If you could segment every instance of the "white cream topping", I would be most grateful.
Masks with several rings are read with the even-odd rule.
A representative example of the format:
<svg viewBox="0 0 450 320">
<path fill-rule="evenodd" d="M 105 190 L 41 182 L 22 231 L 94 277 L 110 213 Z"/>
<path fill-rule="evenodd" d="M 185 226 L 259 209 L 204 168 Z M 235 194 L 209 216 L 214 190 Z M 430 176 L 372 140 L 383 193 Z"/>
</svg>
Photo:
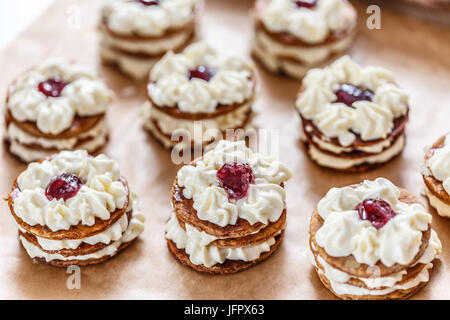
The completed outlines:
<svg viewBox="0 0 450 320">
<path fill-rule="evenodd" d="M 277 221 L 280 217 L 285 207 L 285 200 L 286 194 L 280 184 L 288 180 L 292 175 L 291 171 L 283 164 L 271 157 L 254 153 L 246 147 L 244 140 L 236 142 L 221 140 L 215 148 L 204 155 L 202 161 L 197 161 L 196 166 L 188 165 L 181 168 L 177 174 L 179 186 L 184 187 L 183 196 L 188 199 L 193 199 L 193 206 L 199 218 L 213 223 L 223 227 L 230 224 L 235 224 L 238 217 L 245 219 L 252 224 L 259 222 L 265 224 Z M 230 202 L 226 193 L 219 185 L 216 175 L 218 170 L 226 163 L 235 163 L 247 163 L 253 170 L 255 177 L 254 184 L 250 184 L 247 196 L 235 202 Z"/>
<path fill-rule="evenodd" d="M 181 54 L 175 54 L 170 51 L 153 67 L 150 73 L 150 80 L 155 84 L 150 92 L 151 98 L 157 106 L 177 107 L 184 112 L 196 113 L 201 112 L 214 112 L 218 105 L 230 105 L 236 103 L 243 103 L 254 95 L 252 76 L 254 72 L 254 68 L 252 64 L 238 57 L 221 55 L 211 47 L 202 41 L 189 45 Z M 214 76 L 208 81 L 197 78 L 188 79 L 188 71 L 196 68 L 199 66 L 206 66 L 215 72 Z"/>
<path fill-rule="evenodd" d="M 383 178 L 378 178 L 374 181 L 366 180 L 357 187 L 332 188 L 320 202 L 317 207 L 320 216 L 324 219 L 324 223 L 316 234 L 316 242 L 332 257 L 342 257 L 353 255 L 357 262 L 373 266 L 379 261 L 389 267 L 396 263 L 406 265 L 415 257 L 422 243 L 422 232 L 428 229 L 432 217 L 420 204 L 413 204 L 409 205 L 399 200 L 400 190 L 388 180 Z M 377 230 L 369 221 L 360 219 L 358 212 L 354 209 L 365 199 L 380 199 L 387 202 L 396 214 L 384 226 Z"/>
<path fill-rule="evenodd" d="M 19 189 L 13 201 L 15 214 L 26 223 L 32 226 L 37 225 L 48 226 L 52 231 L 67 230 L 73 225 L 81 224 L 89 226 L 94 225 L 96 217 L 107 221 L 113 212 L 124 207 L 128 198 L 128 193 L 123 183 L 119 180 L 120 176 L 119 166 L 117 162 L 103 155 L 91 158 L 85 150 L 76 151 L 62 151 L 51 159 L 38 163 L 31 163 L 25 171 L 20 174 L 17 180 Z M 50 180 L 64 173 L 71 173 L 77 175 L 84 183 L 76 195 L 66 201 L 59 199 L 48 200 L 45 194 L 45 190 Z"/>
<path fill-rule="evenodd" d="M 304 118 L 312 121 L 319 130 L 327 137 L 337 137 L 341 145 L 345 147 L 350 146 L 356 139 L 355 133 L 360 135 L 363 142 L 378 139 L 385 139 L 391 132 L 394 126 L 393 119 L 406 115 L 408 108 L 408 95 L 395 84 L 393 75 L 388 71 L 379 67 L 367 67 L 363 68 L 358 65 L 348 56 L 344 56 L 324 69 L 313 69 L 309 71 L 303 80 L 303 85 L 305 89 L 296 101 L 296 105 Z M 342 84 L 350 84 L 370 90 L 374 93 L 372 101 L 356 101 L 350 107 L 342 103 L 333 102 L 338 98 L 335 93 Z"/>
<path fill-rule="evenodd" d="M 99 259 L 106 256 L 114 256 L 122 244 L 127 243 L 135 239 L 142 233 L 144 228 L 145 216 L 139 211 L 134 212 L 131 220 L 121 238 L 102 249 L 92 253 L 84 255 L 72 256 L 67 257 L 57 253 L 50 254 L 43 251 L 37 246 L 28 241 L 22 236 L 19 237 L 22 244 L 31 258 L 44 258 L 48 262 L 54 260 L 70 261 L 77 260 Z"/>
<path fill-rule="evenodd" d="M 445 139 L 444 144 L 441 148 L 435 149 L 433 154 L 431 158 L 427 160 L 427 165 L 431 172 L 434 178 L 442 182 L 445 191 L 450 195 L 450 135 L 447 135 Z"/>
<path fill-rule="evenodd" d="M 319 164 L 326 167 L 338 169 L 346 169 L 354 167 L 365 163 L 372 164 L 384 163 L 391 159 L 397 155 L 403 150 L 405 143 L 405 138 L 402 136 L 397 139 L 392 146 L 385 150 L 379 153 L 362 157 L 354 158 L 348 158 L 331 155 L 322 151 L 318 148 L 316 148 L 312 143 L 308 148 L 308 152 L 313 160 L 314 160 Z"/>
<path fill-rule="evenodd" d="M 113 95 L 112 91 L 97 77 L 93 71 L 78 64 L 59 58 L 49 58 L 31 70 L 19 77 L 14 84 L 9 97 L 8 107 L 15 119 L 19 121 L 30 121 L 35 122 L 39 130 L 44 133 L 57 135 L 71 126 L 75 116 L 89 116 L 101 114 L 105 112 L 112 99 Z M 68 83 L 62 91 L 60 97 L 46 97 L 43 93 L 38 90 L 39 83 L 50 78 L 58 78 Z"/>
<path fill-rule="evenodd" d="M 271 238 L 260 244 L 246 247 L 226 248 L 220 248 L 209 244 L 217 239 L 215 237 L 199 231 L 188 224 L 185 224 L 186 231 L 181 227 L 174 213 L 173 212 L 166 226 L 166 238 L 174 242 L 178 249 L 184 249 L 189 256 L 191 262 L 196 265 L 203 265 L 207 267 L 211 267 L 217 264 L 223 263 L 227 260 L 231 260 L 252 261 L 258 259 L 262 253 L 270 251 L 270 247 L 275 243 L 275 238 Z"/>
<path fill-rule="evenodd" d="M 308 43 L 318 43 L 322 42 L 332 33 L 344 32 L 353 27 L 356 22 L 356 13 L 352 6 L 346 1 L 340 0 L 318 0 L 317 5 L 311 9 L 307 8 L 300 8 L 295 5 L 295 1 L 291 0 L 273 0 L 268 2 L 261 14 L 261 19 L 265 27 L 272 32 L 278 33 L 287 32 Z"/>
<path fill-rule="evenodd" d="M 182 27 L 191 21 L 194 17 L 195 11 L 200 2 L 197 0 L 165 0 L 161 1 L 156 5 L 147 6 L 142 4 L 137 1 L 123 0 L 106 0 L 102 9 L 102 16 L 111 30 L 119 34 L 128 35 L 136 34 L 142 36 L 161 36 L 169 29 L 178 28 Z"/>
</svg>

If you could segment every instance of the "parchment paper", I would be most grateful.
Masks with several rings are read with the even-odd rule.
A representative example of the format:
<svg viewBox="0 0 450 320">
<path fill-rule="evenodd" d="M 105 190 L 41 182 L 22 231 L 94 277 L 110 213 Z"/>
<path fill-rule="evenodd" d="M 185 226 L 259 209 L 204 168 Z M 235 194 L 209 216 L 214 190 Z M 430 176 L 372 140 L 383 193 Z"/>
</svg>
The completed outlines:
<svg viewBox="0 0 450 320">
<path fill-rule="evenodd" d="M 203 299 L 334 299 L 333 295 L 322 286 L 306 257 L 308 218 L 317 202 L 329 188 L 359 182 L 364 178 L 385 177 L 419 196 L 424 185 L 419 172 L 424 148 L 449 130 L 450 112 L 450 30 L 382 8 L 382 30 L 367 30 L 365 22 L 367 4 L 356 3 L 360 17 L 360 34 L 351 53 L 360 63 L 384 66 L 394 72 L 400 85 L 410 93 L 411 99 L 410 123 L 407 129 L 408 142 L 403 155 L 382 168 L 363 174 L 341 174 L 319 168 L 310 161 L 298 144 L 299 129 L 294 103 L 299 82 L 269 75 L 259 68 L 260 95 L 254 108 L 259 112 L 255 123 L 264 128 L 280 128 L 280 157 L 293 169 L 294 176 L 287 184 L 288 227 L 284 243 L 276 253 L 265 262 L 245 272 L 227 276 L 211 276 L 198 273 L 178 264 L 168 252 L 164 237 L 164 226 L 170 211 L 170 186 L 178 168 L 171 163 L 169 153 L 142 131 L 139 113 L 145 97 L 142 85 L 133 90 L 134 84 L 113 70 L 98 63 L 98 38 L 95 28 L 101 1 L 84 0 L 74 1 L 58 1 L 0 55 L 0 89 L 5 93 L 9 83 L 20 73 L 50 55 L 63 55 L 84 63 L 97 64 L 101 74 L 107 83 L 116 92 L 117 97 L 109 112 L 111 139 L 105 152 L 119 161 L 122 171 L 140 197 L 141 206 L 147 217 L 146 228 L 140 239 L 120 255 L 102 264 L 81 269 L 81 290 L 66 289 L 67 270 L 33 263 L 19 244 L 16 229 L 5 202 L 1 205 L 0 226 L 0 298 L 57 298 L 94 299 L 98 298 Z M 219 49 L 234 50 L 238 54 L 248 55 L 252 24 L 247 13 L 253 1 L 235 0 L 208 0 L 201 22 L 203 37 Z M 442 260 L 436 264 L 430 283 L 413 298 L 432 299 L 450 298 L 448 286 L 450 282 L 450 220 L 439 217 L 433 209 L 433 224 L 443 244 Z M 25 168 L 1 148 L 0 155 L 0 195 L 6 196 L 14 177 Z"/>
</svg>

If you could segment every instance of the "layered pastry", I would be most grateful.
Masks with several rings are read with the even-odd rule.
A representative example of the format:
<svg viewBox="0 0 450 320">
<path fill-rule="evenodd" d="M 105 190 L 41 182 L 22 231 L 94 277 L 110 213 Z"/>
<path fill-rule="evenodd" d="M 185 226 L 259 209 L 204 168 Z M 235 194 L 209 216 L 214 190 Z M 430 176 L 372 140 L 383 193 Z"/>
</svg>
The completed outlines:
<svg viewBox="0 0 450 320">
<path fill-rule="evenodd" d="M 441 251 L 441 244 L 435 232 L 430 225 L 432 218 L 417 198 L 406 190 L 397 187 L 385 178 L 379 178 L 373 181 L 366 180 L 360 184 L 339 188 L 332 188 L 320 201 L 315 209 L 310 222 L 310 232 L 309 245 L 311 261 L 322 283 L 335 295 L 344 299 L 404 299 L 415 293 L 428 282 L 433 266 L 433 261 Z"/>
<path fill-rule="evenodd" d="M 385 163 L 401 153 L 405 144 L 405 128 L 408 121 L 408 95 L 397 85 L 391 72 L 380 67 L 369 66 L 361 67 L 348 56 L 344 56 L 325 68 L 310 70 L 303 80 L 296 103 L 301 120 L 301 138 L 304 143 L 310 157 L 319 165 L 337 170 L 355 172 L 363 172 Z"/>
<path fill-rule="evenodd" d="M 234 142 L 222 140 L 215 148 L 204 154 L 203 158 L 181 168 L 178 173 L 172 188 L 172 197 L 173 211 L 166 226 L 166 237 L 169 250 L 178 261 L 198 271 L 214 274 L 227 274 L 244 270 L 268 258 L 279 246 L 283 238 L 286 224 L 286 213 L 284 184 L 292 175 L 285 165 L 271 157 L 252 152 L 243 141 Z"/>
<path fill-rule="evenodd" d="M 11 153 L 25 162 L 35 161 L 46 157 L 63 150 L 84 149 L 91 153 L 95 153 L 106 144 L 108 137 L 108 128 L 105 114 L 113 96 L 112 92 L 91 69 L 60 58 L 50 58 L 25 73 L 12 83 L 7 94 L 5 108 L 5 130 L 4 137 Z"/>
<path fill-rule="evenodd" d="M 83 150 L 63 151 L 39 162 L 31 163 L 15 180 L 8 198 L 8 204 L 19 230 L 19 240 L 33 261 L 60 267 L 75 265 L 83 266 L 100 263 L 112 257 L 130 245 L 143 230 L 145 218 L 137 206 L 136 199 L 131 192 L 126 179 L 121 175 L 117 162 L 103 155 L 93 157 Z"/>
<path fill-rule="evenodd" d="M 305 0 L 301 1 L 287 0 L 256 0 L 253 11 L 254 21 L 254 35 L 252 43 L 252 54 L 265 68 L 274 73 L 281 73 L 300 80 L 310 68 L 325 66 L 348 49 L 352 43 L 356 32 L 357 15 L 352 5 L 346 0 Z"/>
<path fill-rule="evenodd" d="M 179 147 L 188 148 L 206 145 L 220 137 L 224 137 L 228 130 L 233 133 L 239 129 L 244 130 L 251 125 L 252 107 L 255 95 L 255 88 L 256 84 L 254 67 L 250 62 L 238 57 L 219 53 L 204 42 L 199 42 L 189 45 L 180 55 L 169 51 L 152 69 L 147 89 L 148 93 L 148 100 L 143 108 L 144 128 L 148 131 L 167 148 Z"/>
<path fill-rule="evenodd" d="M 101 37 L 100 48 L 100 56 L 105 63 L 112 64 L 125 74 L 137 80 L 144 80 L 155 63 L 168 51 L 180 51 L 185 47 L 195 38 L 197 13 L 203 2 L 199 0 L 110 0 L 105 2 L 101 12 L 101 21 L 99 27 Z"/>
<path fill-rule="evenodd" d="M 446 217 L 450 217 L 450 134 L 447 134 L 436 141 L 427 151 L 425 155 L 425 161 L 422 173 L 423 179 L 425 183 L 425 193 L 429 200 L 429 202 L 437 211 L 439 215 Z"/>
</svg>

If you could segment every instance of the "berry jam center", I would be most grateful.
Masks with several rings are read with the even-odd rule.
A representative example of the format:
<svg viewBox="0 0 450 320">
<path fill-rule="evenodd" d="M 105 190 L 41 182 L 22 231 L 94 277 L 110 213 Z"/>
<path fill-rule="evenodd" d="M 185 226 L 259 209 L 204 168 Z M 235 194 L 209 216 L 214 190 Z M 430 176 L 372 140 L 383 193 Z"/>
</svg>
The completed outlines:
<svg viewBox="0 0 450 320">
<path fill-rule="evenodd" d="M 254 174 L 252 168 L 247 164 L 231 163 L 233 164 L 224 164 L 218 171 L 216 175 L 220 186 L 227 192 L 229 200 L 230 199 L 238 200 L 246 196 L 249 188 L 250 184 L 254 183 Z"/>
<path fill-rule="evenodd" d="M 340 102 L 346 104 L 347 106 L 352 107 L 352 104 L 357 101 L 372 101 L 374 94 L 371 90 L 358 87 L 351 84 L 343 84 L 335 93 L 338 99 L 334 102 Z"/>
<path fill-rule="evenodd" d="M 42 93 L 47 97 L 56 97 L 54 98 L 61 96 L 63 89 L 69 84 L 56 77 L 54 78 L 50 78 L 46 80 L 39 83 L 38 86 L 38 90 Z"/>
<path fill-rule="evenodd" d="M 150 6 L 157 5 L 159 4 L 160 0 L 135 0 L 138 2 L 146 6 Z"/>
<path fill-rule="evenodd" d="M 47 186 L 45 192 L 47 199 L 51 201 L 54 199 L 58 200 L 62 198 L 65 201 L 75 196 L 78 192 L 82 185 L 81 179 L 77 176 L 69 173 L 65 173 L 52 179 Z"/>
<path fill-rule="evenodd" d="M 316 6 L 317 2 L 317 0 L 303 0 L 299 1 L 295 1 L 296 6 L 300 8 L 312 8 Z"/>
<path fill-rule="evenodd" d="M 370 221 L 375 228 L 379 229 L 383 227 L 389 220 L 393 218 L 396 214 L 388 203 L 382 200 L 376 199 L 366 199 L 361 203 L 357 205 L 356 209 L 358 212 L 360 219 Z"/>
<path fill-rule="evenodd" d="M 188 71 L 188 77 L 190 81 L 192 78 L 196 78 L 201 79 L 205 81 L 209 81 L 215 74 L 215 71 L 206 66 L 202 65 L 201 65 L 196 68 Z"/>
</svg>

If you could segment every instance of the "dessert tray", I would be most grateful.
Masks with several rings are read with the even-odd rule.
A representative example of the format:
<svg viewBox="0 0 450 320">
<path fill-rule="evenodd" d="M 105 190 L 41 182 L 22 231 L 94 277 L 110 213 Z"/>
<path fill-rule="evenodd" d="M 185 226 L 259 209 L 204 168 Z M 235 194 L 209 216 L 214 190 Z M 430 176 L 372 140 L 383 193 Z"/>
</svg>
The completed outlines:
<svg viewBox="0 0 450 320">
<path fill-rule="evenodd" d="M 254 106 L 256 113 L 254 123 L 258 128 L 273 129 L 279 134 L 278 157 L 293 171 L 293 177 L 286 183 L 288 216 L 284 242 L 270 259 L 246 271 L 237 274 L 213 276 L 196 272 L 177 263 L 168 250 L 164 236 L 166 223 L 171 211 L 171 186 L 180 166 L 172 163 L 170 153 L 148 135 L 142 127 L 141 109 L 146 100 L 145 85 L 128 79 L 113 69 L 100 63 L 98 24 L 101 1 L 78 0 L 74 1 L 57 1 L 17 39 L 0 54 L 1 71 L 0 86 L 4 93 L 16 75 L 49 56 L 64 56 L 84 64 L 96 66 L 103 80 L 116 94 L 109 111 L 110 140 L 103 152 L 117 160 L 130 185 L 139 196 L 139 202 L 146 219 L 144 232 L 127 250 L 108 262 L 81 268 L 81 289 L 71 289 L 67 284 L 71 275 L 63 268 L 56 268 L 43 264 L 34 264 L 20 245 L 15 225 L 5 201 L 1 207 L 0 232 L 2 251 L 0 258 L 0 299 L 338 299 L 323 286 L 307 258 L 309 220 L 317 203 L 330 188 L 351 185 L 367 179 L 386 178 L 417 196 L 433 214 L 432 227 L 440 237 L 443 249 L 434 267 L 430 283 L 411 298 L 416 299 L 450 299 L 448 284 L 450 280 L 450 220 L 439 216 L 429 205 L 424 195 L 421 168 L 425 148 L 449 131 L 450 104 L 450 29 L 411 17 L 396 11 L 381 9 L 381 29 L 369 30 L 366 26 L 367 2 L 351 1 L 358 11 L 358 34 L 349 54 L 361 65 L 379 65 L 391 70 L 398 82 L 410 95 L 410 121 L 406 130 L 407 142 L 402 155 L 383 166 L 365 173 L 341 173 L 317 166 L 307 155 L 300 141 L 300 128 L 295 102 L 300 82 L 269 74 L 257 63 L 258 94 Z M 253 0 L 208 0 L 200 20 L 200 37 L 219 50 L 226 50 L 245 57 L 250 57 L 252 22 L 249 13 Z M 5 147 L 0 150 L 0 194 L 6 197 L 16 176 L 25 169 L 24 165 L 11 156 Z"/>
</svg>

